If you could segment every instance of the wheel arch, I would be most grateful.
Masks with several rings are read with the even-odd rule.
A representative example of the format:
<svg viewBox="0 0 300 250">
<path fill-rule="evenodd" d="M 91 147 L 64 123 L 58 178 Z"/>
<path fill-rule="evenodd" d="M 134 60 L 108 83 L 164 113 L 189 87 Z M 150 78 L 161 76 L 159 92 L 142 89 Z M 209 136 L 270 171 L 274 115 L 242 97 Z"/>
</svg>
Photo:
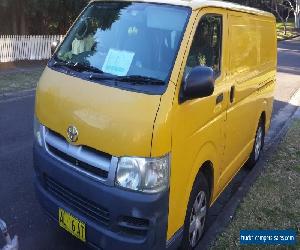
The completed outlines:
<svg viewBox="0 0 300 250">
<path fill-rule="evenodd" d="M 264 126 L 266 126 L 266 112 L 264 109 L 261 114 L 260 119 L 262 119 Z M 266 128 L 265 127 L 265 129 L 266 129 Z"/>
<path fill-rule="evenodd" d="M 211 203 L 214 189 L 214 182 L 215 184 L 214 175 L 214 170 L 213 163 L 211 161 L 207 161 L 203 163 L 198 172 L 197 176 L 201 173 L 203 174 L 208 184 L 209 188 L 209 204 Z"/>
<path fill-rule="evenodd" d="M 190 195 L 196 181 L 196 180 L 200 173 L 204 175 L 205 178 L 208 183 L 210 192 L 210 202 L 212 201 L 216 191 L 216 182 L 217 184 L 220 168 L 217 167 L 220 166 L 220 162 L 218 157 L 217 152 L 215 145 L 211 142 L 210 143 L 206 143 L 199 151 L 195 160 L 194 163 L 187 187 L 186 194 L 186 203 L 187 205 L 190 198 Z"/>
<path fill-rule="evenodd" d="M 270 119 L 271 114 L 272 116 L 272 111 L 270 114 L 268 107 L 268 101 L 266 100 L 265 99 L 259 113 L 257 115 L 258 120 L 257 121 L 261 120 L 262 118 L 264 123 L 265 129 L 266 132 L 268 128 L 268 122 Z"/>
</svg>

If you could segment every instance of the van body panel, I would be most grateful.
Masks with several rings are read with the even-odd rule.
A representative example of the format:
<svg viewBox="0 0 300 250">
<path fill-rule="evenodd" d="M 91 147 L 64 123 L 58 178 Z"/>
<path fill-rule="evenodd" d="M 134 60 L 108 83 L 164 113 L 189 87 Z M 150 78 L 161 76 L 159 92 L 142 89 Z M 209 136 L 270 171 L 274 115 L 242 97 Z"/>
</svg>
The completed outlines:
<svg viewBox="0 0 300 250">
<path fill-rule="evenodd" d="M 136 242 L 131 236 L 118 234 L 114 223 L 113 228 L 92 231 L 97 241 L 97 233 L 101 234 L 101 239 L 95 244 L 106 249 L 151 249 L 181 239 L 190 196 L 195 180 L 203 165 L 207 163 L 212 167 L 210 205 L 212 205 L 247 160 L 252 150 L 258 123 L 261 116 L 265 116 L 265 132 L 269 129 L 272 112 L 276 79 L 277 52 L 276 39 L 276 20 L 272 14 L 233 4 L 217 1 L 168 1 L 164 0 L 159 3 L 189 6 L 192 10 L 165 92 L 160 95 L 141 93 L 100 84 L 61 73 L 47 68 L 41 77 L 36 96 L 36 116 L 43 125 L 61 135 L 68 140 L 67 129 L 70 125 L 76 126 L 80 135 L 78 141 L 72 144 L 79 146 L 84 145 L 115 157 L 132 156 L 157 158 L 166 155 L 170 155 L 170 179 L 169 188 L 162 194 L 145 194 L 120 188 L 113 182 L 110 186 L 104 187 L 103 183 L 90 182 L 85 177 L 66 168 L 61 162 L 57 162 L 35 145 L 35 166 L 37 174 L 37 189 L 42 204 L 51 204 L 52 213 L 59 206 L 69 206 L 55 201 L 43 186 L 43 174 L 48 174 L 58 181 L 63 182 L 61 173 L 67 174 L 69 179 L 79 180 L 86 186 L 78 193 L 97 202 L 102 202 L 93 191 L 90 196 L 86 190 L 99 190 L 99 196 L 105 197 L 105 205 L 113 210 L 113 218 L 117 223 L 119 212 L 115 207 L 113 199 L 124 202 L 125 215 L 149 219 L 152 228 L 143 241 Z M 180 96 L 188 58 L 199 21 L 208 14 L 214 14 L 222 17 L 222 31 L 220 72 L 215 78 L 215 88 L 212 96 L 180 102 Z M 99 227 L 93 222 L 89 222 L 82 213 L 74 211 L 76 216 L 94 227 Z M 66 183 L 69 189 L 74 191 L 74 181 Z M 122 245 L 114 245 L 114 240 Z M 60 170 L 55 173 L 55 166 Z M 141 2 L 158 2 L 153 0 Z M 43 166 L 43 160 L 48 163 Z"/>
<path fill-rule="evenodd" d="M 171 110 L 172 110 L 173 102 L 176 86 L 170 81 L 167 91 L 162 95 L 160 105 L 158 109 L 153 129 L 153 136 L 151 150 L 151 157 L 159 157 L 166 154 L 167 152 L 171 152 L 172 137 L 171 134 L 171 122 L 172 120 L 170 116 L 172 115 Z"/>
<path fill-rule="evenodd" d="M 275 17 L 252 16 L 241 12 L 229 11 L 219 8 L 203 8 L 199 12 L 194 25 L 188 47 L 189 48 L 198 23 L 202 16 L 208 13 L 221 14 L 223 18 L 223 48 L 231 48 L 222 50 L 222 75 L 216 80 L 215 93 L 210 97 L 181 104 L 174 102 L 172 128 L 172 162 L 170 196 L 169 221 L 168 234 L 168 240 L 181 228 L 184 222 L 187 205 L 194 181 L 203 163 L 211 161 L 214 171 L 214 183 L 211 200 L 213 203 L 242 166 L 248 158 L 252 149 L 255 135 L 260 115 L 264 112 L 266 116 L 266 133 L 270 125 L 273 103 L 273 96 L 275 85 L 277 56 L 276 58 Z M 237 43 L 243 44 L 248 42 L 252 44 L 254 48 L 263 49 L 257 53 L 257 58 L 242 59 L 234 64 L 231 57 L 232 53 L 242 58 L 252 52 L 237 48 Z M 232 35 L 231 28 L 235 25 L 239 28 L 244 27 L 253 30 L 239 38 L 240 31 L 236 30 Z M 219 93 L 224 93 L 224 104 L 217 106 L 214 102 Z M 203 107 L 207 108 L 207 113 L 204 111 L 198 121 L 195 117 L 200 115 L 196 107 L 196 102 L 202 102 L 199 106 L 199 110 Z M 230 91 L 234 84 L 235 89 L 234 104 L 230 100 Z M 177 84 L 181 87 L 181 81 L 185 68 L 181 68 Z M 255 18 L 254 29 L 250 23 L 248 18 Z M 175 100 L 179 95 L 180 87 L 176 88 Z M 188 49 L 183 60 L 180 65 L 185 65 Z M 266 34 L 264 26 L 266 23 L 270 25 Z M 188 127 L 189 119 L 194 120 L 190 123 L 195 127 Z M 195 136 L 195 142 L 186 139 Z M 253 37 L 262 36 L 257 42 Z M 233 20 L 235 16 L 242 17 L 238 20 Z M 182 136 L 187 142 L 177 139 Z M 191 113 L 195 104 L 195 113 Z M 187 170 L 183 165 L 190 166 Z M 204 101 L 212 100 L 209 104 Z M 177 152 L 176 147 L 182 148 Z M 196 130 L 200 133 L 191 133 Z M 271 52 L 265 53 L 270 48 Z M 257 60 L 255 65 L 252 60 Z M 207 117 L 209 123 L 205 122 Z M 182 190 L 183 185 L 186 189 Z M 197 152 L 195 148 L 199 147 Z M 198 130 L 194 128 L 198 126 Z"/>
<path fill-rule="evenodd" d="M 230 44 L 229 71 L 229 89 L 234 88 L 234 100 L 228 102 L 228 107 L 226 125 L 226 147 L 224 155 L 224 162 L 221 186 L 228 182 L 236 171 L 238 171 L 243 164 L 248 158 L 253 146 L 255 135 L 260 117 L 264 113 L 268 113 L 268 118 L 270 118 L 270 109 L 267 104 L 273 103 L 273 88 L 269 89 L 270 93 L 263 91 L 257 91 L 266 84 L 274 85 L 275 78 L 276 56 L 276 43 L 273 36 L 276 35 L 274 24 L 274 19 L 262 17 L 261 18 L 241 13 L 229 12 L 229 38 Z M 272 31 L 265 34 L 265 27 Z M 269 49 L 269 53 L 264 51 Z"/>
<path fill-rule="evenodd" d="M 222 157 L 225 145 L 225 124 L 227 106 L 225 101 L 227 97 L 226 73 L 227 51 L 223 50 L 221 70 L 221 74 L 217 77 L 215 85 L 215 90 L 212 96 L 205 98 L 188 101 L 179 104 L 179 98 L 187 57 L 199 22 L 202 17 L 209 13 L 219 14 L 223 16 L 223 34 L 222 47 L 226 47 L 226 42 L 227 34 L 226 29 L 227 25 L 226 10 L 215 8 L 205 8 L 197 12 L 188 43 L 187 49 L 180 65 L 182 66 L 179 75 L 174 103 L 171 117 L 172 117 L 172 151 L 171 159 L 172 165 L 170 183 L 170 198 L 169 219 L 168 232 L 168 239 L 170 239 L 183 224 L 185 217 L 187 205 L 193 184 L 200 167 L 207 161 L 212 161 L 215 170 L 214 181 L 216 184 L 213 189 L 212 198 L 218 193 L 218 182 L 219 170 L 222 165 Z M 217 105 L 216 101 L 217 97 L 223 93 L 223 101 Z"/>
<path fill-rule="evenodd" d="M 75 145 L 85 145 L 115 156 L 132 156 L 148 157 L 150 156 L 153 125 L 158 107 L 160 102 L 160 96 L 137 93 L 123 90 L 94 83 L 51 70 L 47 68 L 40 79 L 40 83 L 37 90 L 36 105 L 36 113 L 38 118 L 43 125 L 67 138 L 67 128 L 71 125 L 76 126 L 79 132 L 79 138 Z"/>
</svg>

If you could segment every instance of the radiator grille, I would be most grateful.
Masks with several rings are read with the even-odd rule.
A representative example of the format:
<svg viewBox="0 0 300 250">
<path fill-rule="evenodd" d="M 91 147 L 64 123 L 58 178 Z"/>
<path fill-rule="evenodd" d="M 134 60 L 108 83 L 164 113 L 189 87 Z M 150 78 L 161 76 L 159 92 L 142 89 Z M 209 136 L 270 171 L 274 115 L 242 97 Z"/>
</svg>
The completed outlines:
<svg viewBox="0 0 300 250">
<path fill-rule="evenodd" d="M 55 196 L 55 197 L 63 202 L 71 208 L 85 215 L 91 219 L 101 223 L 105 225 L 108 225 L 110 221 L 110 214 L 108 210 L 102 207 L 95 203 L 88 200 L 73 192 L 67 188 L 58 183 L 54 180 L 48 176 L 44 176 L 46 187 L 47 190 Z"/>
<path fill-rule="evenodd" d="M 65 138 L 59 134 L 49 129 L 48 128 L 45 137 L 45 141 L 47 150 L 51 155 L 64 162 L 69 164 L 77 169 L 101 179 L 107 179 L 108 177 L 112 156 L 103 152 L 98 151 L 92 148 L 85 146 L 76 146 L 69 144 Z"/>
</svg>

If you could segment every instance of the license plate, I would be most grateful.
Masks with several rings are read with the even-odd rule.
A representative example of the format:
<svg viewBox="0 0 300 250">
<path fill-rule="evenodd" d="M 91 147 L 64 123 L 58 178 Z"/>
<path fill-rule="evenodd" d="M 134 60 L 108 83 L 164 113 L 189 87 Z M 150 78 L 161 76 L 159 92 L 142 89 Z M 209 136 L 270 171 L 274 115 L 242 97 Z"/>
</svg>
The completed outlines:
<svg viewBox="0 0 300 250">
<path fill-rule="evenodd" d="M 86 241 L 86 237 L 85 232 L 86 234 L 86 228 L 85 223 L 82 222 L 78 219 L 69 213 L 64 210 L 60 208 L 59 209 L 59 225 L 74 236 L 84 242 Z"/>
</svg>

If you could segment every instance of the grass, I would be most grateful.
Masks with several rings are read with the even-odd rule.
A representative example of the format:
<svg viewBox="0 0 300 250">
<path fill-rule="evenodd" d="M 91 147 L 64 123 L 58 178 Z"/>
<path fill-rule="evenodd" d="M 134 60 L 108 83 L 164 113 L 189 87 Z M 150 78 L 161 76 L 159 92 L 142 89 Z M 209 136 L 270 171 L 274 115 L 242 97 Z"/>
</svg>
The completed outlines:
<svg viewBox="0 0 300 250">
<path fill-rule="evenodd" d="M 264 170 L 240 205 L 231 223 L 228 227 L 218 238 L 211 249 L 300 249 L 300 242 L 299 238 L 300 228 L 300 139 L 300 120 L 294 122 L 291 128 L 272 157 L 268 161 Z M 251 246 L 243 247 L 239 245 L 239 234 L 241 229 L 292 229 L 297 230 L 297 246 L 290 247 L 276 246 L 271 247 Z"/>
<path fill-rule="evenodd" d="M 279 22 L 278 24 L 277 22 L 277 39 L 279 40 L 283 40 L 295 37 L 299 35 L 300 35 L 300 30 L 295 29 L 294 27 L 294 23 L 292 22 L 288 22 L 287 25 L 287 31 L 285 35 L 284 32 L 284 27 L 283 23 Z"/>
<path fill-rule="evenodd" d="M 42 68 L 38 68 L 29 71 L 9 73 L 4 73 L 0 74 L 0 95 L 6 93 L 18 91 L 35 88 L 43 70 Z"/>
</svg>

